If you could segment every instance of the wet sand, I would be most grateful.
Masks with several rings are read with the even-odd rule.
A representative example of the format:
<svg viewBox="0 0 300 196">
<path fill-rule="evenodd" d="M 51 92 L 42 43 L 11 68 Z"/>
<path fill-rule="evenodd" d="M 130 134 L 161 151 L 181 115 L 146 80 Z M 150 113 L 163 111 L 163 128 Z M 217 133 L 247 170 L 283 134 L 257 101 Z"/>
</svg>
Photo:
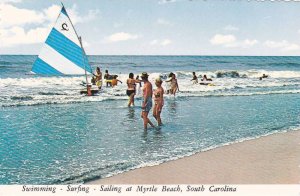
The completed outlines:
<svg viewBox="0 0 300 196">
<path fill-rule="evenodd" d="M 300 184 L 300 131 L 292 131 L 287 133 L 280 133 L 271 135 L 218 148 L 209 151 L 198 153 L 194 155 L 176 160 L 167 162 L 156 166 L 147 167 L 134 170 L 111 177 L 89 182 L 88 184 L 211 184 L 209 183 L 218 184 Z"/>
</svg>

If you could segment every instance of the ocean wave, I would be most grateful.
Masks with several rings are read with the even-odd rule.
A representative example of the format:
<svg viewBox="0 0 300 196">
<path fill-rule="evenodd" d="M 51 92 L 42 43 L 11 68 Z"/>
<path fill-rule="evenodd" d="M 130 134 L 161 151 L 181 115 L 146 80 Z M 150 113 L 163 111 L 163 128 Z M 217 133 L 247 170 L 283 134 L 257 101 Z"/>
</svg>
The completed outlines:
<svg viewBox="0 0 300 196">
<path fill-rule="evenodd" d="M 196 71 L 196 75 L 200 78 L 202 78 L 204 74 L 205 75 L 212 78 L 258 78 L 262 76 L 264 74 L 268 76 L 270 78 L 300 78 L 300 71 L 279 71 L 259 70 L 238 70 L 240 71 L 234 70 L 217 70 L 215 71 Z M 192 77 L 192 72 L 180 71 L 176 71 L 177 77 Z M 162 74 L 164 77 L 168 74 Z"/>
<path fill-rule="evenodd" d="M 266 65 L 274 67 L 275 65 L 275 67 L 279 66 L 290 67 L 299 67 L 300 65 L 300 63 L 290 62 L 284 62 L 280 63 L 269 63 Z"/>
<path fill-rule="evenodd" d="M 237 71 L 219 71 L 217 72 L 216 73 L 216 77 L 219 78 L 227 77 L 234 78 L 238 78 L 242 77 L 243 78 L 247 78 L 247 75 L 246 74 L 242 74 L 242 75 Z"/>
<path fill-rule="evenodd" d="M 3 107 L 8 107 L 29 106 L 44 105 L 63 104 L 80 103 L 99 102 L 108 101 L 125 100 L 129 99 L 125 93 L 121 95 L 115 95 L 107 96 L 109 95 L 102 96 L 101 94 L 94 96 L 89 97 L 80 95 L 76 96 L 44 96 L 42 97 L 37 95 L 35 96 L 18 96 L 20 97 L 14 96 L 10 97 L 10 99 L 2 99 L 0 106 Z M 300 90 L 281 90 L 277 91 L 255 92 L 229 92 L 231 91 L 204 92 L 182 91 L 177 94 L 178 99 L 184 98 L 191 97 L 218 97 L 241 96 L 255 96 L 262 95 L 285 94 L 299 94 Z M 165 95 L 166 102 L 173 97 L 173 95 Z M 140 98 L 138 97 L 135 99 L 140 100 Z"/>
<path fill-rule="evenodd" d="M 119 74 L 118 79 L 124 82 L 114 88 L 108 87 L 104 84 L 102 89 L 98 95 L 90 97 L 80 95 L 80 92 L 84 87 L 80 85 L 85 81 L 85 76 L 63 77 L 41 77 L 19 78 L 6 78 L 0 79 L 0 89 L 1 93 L 0 98 L 0 106 L 4 107 L 15 106 L 28 106 L 46 104 L 62 104 L 88 102 L 96 102 L 116 100 L 127 100 L 126 90 L 127 88 L 126 81 L 129 75 L 125 74 Z M 203 75 L 205 74 L 213 78 L 213 86 L 209 86 L 196 84 L 192 84 L 191 80 L 192 76 L 192 72 L 182 71 L 175 72 L 179 83 L 180 91 L 177 95 L 179 97 L 189 97 L 196 96 L 200 97 L 211 96 L 248 96 L 257 95 L 280 94 L 292 94 L 299 93 L 300 79 L 300 72 L 294 71 L 276 71 L 254 70 L 239 71 L 223 70 L 217 70 L 215 71 L 197 72 L 197 74 Z M 149 80 L 153 85 L 153 88 L 156 88 L 154 84 L 156 78 L 161 77 L 167 79 L 167 73 L 160 73 L 150 73 Z M 257 77 L 263 73 L 267 73 L 270 77 L 261 81 Z M 141 97 L 142 91 L 138 84 L 136 97 Z M 167 84 L 165 81 L 162 86 L 167 90 Z M 246 74 L 248 77 L 241 77 Z M 223 75 L 218 77 L 218 73 Z"/>
</svg>

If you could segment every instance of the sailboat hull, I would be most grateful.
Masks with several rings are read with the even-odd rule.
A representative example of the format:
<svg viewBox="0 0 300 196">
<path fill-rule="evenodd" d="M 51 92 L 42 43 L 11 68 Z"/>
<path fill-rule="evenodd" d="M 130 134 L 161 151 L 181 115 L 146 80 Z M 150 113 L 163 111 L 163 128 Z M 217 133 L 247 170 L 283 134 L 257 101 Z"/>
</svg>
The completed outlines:
<svg viewBox="0 0 300 196">
<path fill-rule="evenodd" d="M 93 96 L 98 94 L 99 92 L 99 90 L 97 89 L 93 89 L 92 88 L 91 93 Z M 88 95 L 87 89 L 84 89 L 80 91 L 80 94 Z"/>
</svg>

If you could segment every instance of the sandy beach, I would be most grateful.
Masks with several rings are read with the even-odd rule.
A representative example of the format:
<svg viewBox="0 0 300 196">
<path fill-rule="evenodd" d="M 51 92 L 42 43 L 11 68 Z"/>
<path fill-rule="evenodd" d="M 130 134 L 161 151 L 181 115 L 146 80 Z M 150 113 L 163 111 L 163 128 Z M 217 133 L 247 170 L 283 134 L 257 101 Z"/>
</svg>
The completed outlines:
<svg viewBox="0 0 300 196">
<path fill-rule="evenodd" d="M 182 158 L 174 161 L 167 162 L 157 166 L 147 167 L 134 170 L 111 177 L 90 182 L 87 184 L 198 184 L 203 183 L 207 184 L 211 183 L 216 184 L 296 184 L 300 183 L 300 147 L 300 131 L 293 131 L 291 132 L 275 134 L 218 148 L 209 151 L 198 153 L 189 157 Z"/>
</svg>

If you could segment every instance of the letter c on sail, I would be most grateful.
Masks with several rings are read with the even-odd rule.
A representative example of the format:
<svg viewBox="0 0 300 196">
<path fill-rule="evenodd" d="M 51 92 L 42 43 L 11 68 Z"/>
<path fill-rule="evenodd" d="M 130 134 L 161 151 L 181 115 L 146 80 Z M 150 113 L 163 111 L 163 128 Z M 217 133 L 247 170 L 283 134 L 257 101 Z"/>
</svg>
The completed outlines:
<svg viewBox="0 0 300 196">
<path fill-rule="evenodd" d="M 62 30 L 69 31 L 67 23 L 63 23 L 62 26 Z"/>
</svg>

